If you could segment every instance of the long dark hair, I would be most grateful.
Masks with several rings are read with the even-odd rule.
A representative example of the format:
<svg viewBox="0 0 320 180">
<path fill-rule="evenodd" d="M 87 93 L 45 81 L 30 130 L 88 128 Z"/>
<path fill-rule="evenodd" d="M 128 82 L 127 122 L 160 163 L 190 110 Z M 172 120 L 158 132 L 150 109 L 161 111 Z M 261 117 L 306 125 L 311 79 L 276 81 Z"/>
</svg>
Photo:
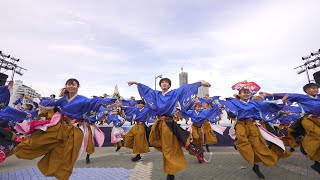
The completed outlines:
<svg viewBox="0 0 320 180">
<path fill-rule="evenodd" d="M 80 86 L 80 84 L 78 80 L 74 78 L 71 78 L 67 80 L 65 84 L 66 87 L 69 83 L 70 84 L 76 83 L 79 88 Z M 60 92 L 59 97 L 63 97 L 67 95 L 68 97 L 69 93 L 65 87 L 63 88 L 62 88 Z"/>
</svg>

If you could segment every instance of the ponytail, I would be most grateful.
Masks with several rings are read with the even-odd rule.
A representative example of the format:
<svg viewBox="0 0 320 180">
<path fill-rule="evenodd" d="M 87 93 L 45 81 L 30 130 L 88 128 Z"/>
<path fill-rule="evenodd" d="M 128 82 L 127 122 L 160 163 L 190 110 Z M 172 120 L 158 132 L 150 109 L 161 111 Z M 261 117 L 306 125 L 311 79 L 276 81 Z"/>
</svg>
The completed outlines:
<svg viewBox="0 0 320 180">
<path fill-rule="evenodd" d="M 68 92 L 66 88 L 62 88 L 60 91 L 59 97 L 63 97 L 67 95 L 68 95 L 69 92 Z"/>
</svg>

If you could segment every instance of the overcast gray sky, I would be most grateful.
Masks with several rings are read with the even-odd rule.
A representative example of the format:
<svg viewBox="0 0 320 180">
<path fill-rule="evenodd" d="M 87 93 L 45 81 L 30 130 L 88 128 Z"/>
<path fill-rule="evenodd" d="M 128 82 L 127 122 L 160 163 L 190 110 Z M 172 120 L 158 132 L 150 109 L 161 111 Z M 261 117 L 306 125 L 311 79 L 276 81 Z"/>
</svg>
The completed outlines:
<svg viewBox="0 0 320 180">
<path fill-rule="evenodd" d="M 106 93 L 111 94 L 117 83 L 122 97 L 138 96 L 136 87 L 128 87 L 126 82 L 132 80 L 140 82 L 154 88 L 154 77 L 160 74 L 173 80 L 173 89 L 178 87 L 178 75 L 182 65 L 189 74 L 189 83 L 200 80 L 205 80 L 211 83 L 210 95 L 230 96 L 235 92 L 230 89 L 232 85 L 242 80 L 254 81 L 260 85 L 263 91 L 290 92 L 302 92 L 301 87 L 308 81 L 305 74 L 298 75 L 293 68 L 303 63 L 301 57 L 319 49 L 320 32 L 319 15 L 320 0 L 299 0 L 231 1 L 213 0 L 203 1 L 173 0 L 101 1 L 96 0 L 84 1 L 77 0 L 55 1 L 43 1 L 37 0 L 21 1 L 13 0 L 7 1 L 1 0 L 0 15 L 1 28 L 0 32 L 0 50 L 21 59 L 19 65 L 29 69 L 22 77 L 17 75 L 15 79 L 23 80 L 25 84 L 31 86 L 44 96 L 54 93 L 57 94 L 68 78 L 74 77 L 80 81 L 81 87 L 79 94 L 88 96 Z"/>
</svg>

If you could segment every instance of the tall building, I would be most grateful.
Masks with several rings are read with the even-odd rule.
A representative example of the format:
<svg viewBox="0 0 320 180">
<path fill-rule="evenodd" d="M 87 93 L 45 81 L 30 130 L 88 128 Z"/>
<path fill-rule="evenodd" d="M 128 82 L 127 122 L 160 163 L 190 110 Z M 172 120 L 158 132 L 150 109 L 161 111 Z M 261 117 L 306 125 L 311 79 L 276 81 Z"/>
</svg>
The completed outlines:
<svg viewBox="0 0 320 180">
<path fill-rule="evenodd" d="M 202 98 L 207 94 L 209 94 L 209 87 L 206 87 L 202 86 L 198 88 L 198 97 Z"/>
<path fill-rule="evenodd" d="M 183 67 L 181 67 L 181 73 L 179 73 L 179 85 L 181 86 L 187 84 L 188 84 L 188 73 L 183 71 Z M 198 97 L 204 98 L 203 97 L 207 94 L 209 94 L 209 88 L 207 87 L 200 86 L 202 87 L 199 87 L 198 91 L 198 95 L 197 93 Z"/>
<path fill-rule="evenodd" d="M 15 80 L 13 86 L 11 94 L 9 106 L 13 106 L 13 103 L 20 98 L 20 94 L 24 94 L 32 98 L 35 98 L 40 96 L 40 94 L 35 91 L 37 90 L 32 89 L 32 88 L 23 84 L 23 81 L 19 80 Z M 23 104 L 27 103 L 31 103 L 24 99 L 23 102 Z"/>
<path fill-rule="evenodd" d="M 188 84 L 188 73 L 183 71 L 183 67 L 181 67 L 181 73 L 179 73 L 179 85 L 181 86 L 187 84 Z"/>
</svg>

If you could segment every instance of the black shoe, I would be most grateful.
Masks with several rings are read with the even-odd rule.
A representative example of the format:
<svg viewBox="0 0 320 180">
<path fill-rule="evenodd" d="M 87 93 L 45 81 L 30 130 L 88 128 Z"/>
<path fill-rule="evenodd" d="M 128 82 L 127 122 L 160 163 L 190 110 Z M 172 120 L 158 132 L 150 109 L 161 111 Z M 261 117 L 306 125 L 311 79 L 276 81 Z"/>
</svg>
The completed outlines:
<svg viewBox="0 0 320 180">
<path fill-rule="evenodd" d="M 167 180 L 174 180 L 175 178 L 175 176 L 170 174 L 167 175 Z"/>
<path fill-rule="evenodd" d="M 133 162 L 136 162 L 140 160 L 142 158 L 140 157 L 142 156 L 138 155 L 131 159 Z"/>
<path fill-rule="evenodd" d="M 207 152 L 210 152 L 209 146 L 210 145 L 206 144 L 206 148 Z"/>
<path fill-rule="evenodd" d="M 121 145 L 120 147 L 117 147 L 116 151 L 115 149 L 116 152 L 120 150 L 121 149 Z"/>
<path fill-rule="evenodd" d="M 320 163 L 318 161 L 314 161 L 316 162 L 312 165 L 311 164 L 311 168 L 320 174 Z"/>
<path fill-rule="evenodd" d="M 89 164 L 90 162 L 90 157 L 88 153 L 86 159 L 86 164 Z"/>
<path fill-rule="evenodd" d="M 300 150 L 303 155 L 307 155 L 307 154 L 304 149 L 302 143 L 300 146 Z"/>
<path fill-rule="evenodd" d="M 256 175 L 257 175 L 259 179 L 265 179 L 265 176 L 261 173 L 259 169 L 259 165 L 257 165 L 255 164 L 252 169 Z"/>
<path fill-rule="evenodd" d="M 234 144 L 234 149 L 237 150 L 236 144 L 235 146 Z"/>
<path fill-rule="evenodd" d="M 290 152 L 294 152 L 296 150 L 294 148 L 290 148 Z"/>
</svg>

